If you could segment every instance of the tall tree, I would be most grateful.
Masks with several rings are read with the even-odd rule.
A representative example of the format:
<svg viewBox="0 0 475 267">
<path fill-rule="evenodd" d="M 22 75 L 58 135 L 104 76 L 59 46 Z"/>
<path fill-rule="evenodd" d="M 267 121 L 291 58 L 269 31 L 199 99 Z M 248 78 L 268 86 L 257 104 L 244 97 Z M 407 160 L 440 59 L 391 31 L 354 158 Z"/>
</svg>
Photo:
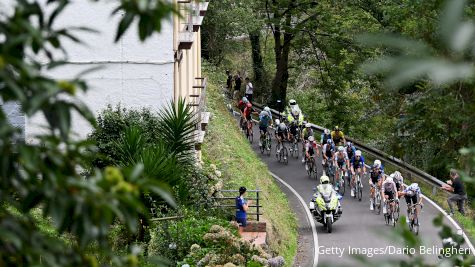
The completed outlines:
<svg viewBox="0 0 475 267">
<path fill-rule="evenodd" d="M 268 21 L 268 25 L 272 30 L 274 42 L 275 69 L 275 73 L 272 84 L 272 89 L 271 99 L 273 103 L 279 99 L 285 102 L 289 78 L 289 63 L 292 46 L 294 40 L 301 32 L 309 21 L 316 20 L 318 16 L 314 9 L 317 5 L 316 0 L 266 0 L 265 5 Z"/>
</svg>

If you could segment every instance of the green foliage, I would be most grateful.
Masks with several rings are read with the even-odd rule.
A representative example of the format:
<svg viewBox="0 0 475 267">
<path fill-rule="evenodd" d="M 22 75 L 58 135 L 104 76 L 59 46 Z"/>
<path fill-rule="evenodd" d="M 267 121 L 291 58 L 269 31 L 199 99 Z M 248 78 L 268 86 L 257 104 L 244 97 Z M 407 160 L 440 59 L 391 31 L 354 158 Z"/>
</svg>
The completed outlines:
<svg viewBox="0 0 475 267">
<path fill-rule="evenodd" d="M 189 252 L 191 245 L 196 244 L 204 247 L 205 243 L 203 236 L 208 232 L 212 225 L 220 225 L 224 227 L 230 228 L 231 226 L 229 222 L 215 217 L 201 216 L 195 213 L 190 212 L 190 214 L 186 214 L 184 219 L 173 221 L 162 221 L 154 224 L 151 229 L 151 239 L 147 249 L 150 256 L 157 255 L 162 255 L 175 262 L 182 260 Z M 234 234 L 236 234 L 236 229 L 233 230 Z"/>
<path fill-rule="evenodd" d="M 132 232 L 136 231 L 139 218 L 148 218 L 149 214 L 140 201 L 139 195 L 152 192 L 174 205 L 171 195 L 166 189 L 143 175 L 143 166 L 139 164 L 128 168 L 91 169 L 90 174 L 84 177 L 79 171 L 87 169 L 96 149 L 89 141 L 72 139 L 70 133 L 72 111 L 95 126 L 95 119 L 92 113 L 76 95 L 81 91 L 87 91 L 87 84 L 78 77 L 68 80 L 55 80 L 43 73 L 62 65 L 66 55 L 63 45 L 63 41 L 81 42 L 75 35 L 74 31 L 92 31 L 81 26 L 64 28 L 53 26 L 56 19 L 71 2 L 67 0 L 47 1 L 32 1 L 20 0 L 16 2 L 12 13 L 1 11 L 0 28 L 0 97 L 3 101 L 16 101 L 27 116 L 43 116 L 46 120 L 44 132 L 36 137 L 34 142 L 27 144 L 18 140 L 19 131 L 10 124 L 4 111 L 0 109 L 0 149 L 2 156 L 0 167 L 0 224 L 0 266 L 97 266 L 100 258 L 102 266 L 136 266 L 138 250 L 132 250 L 121 256 L 112 255 L 107 237 L 110 225 L 117 219 L 123 222 L 127 229 Z M 140 19 L 141 39 L 145 39 L 158 28 L 160 21 L 170 10 L 149 13 L 158 8 L 155 1 L 139 1 L 140 9 L 135 9 L 126 3 L 138 2 L 123 0 L 117 9 Z M 43 219 L 51 222 L 49 231 L 37 216 L 33 216 L 31 212 L 41 206 Z M 62 238 L 64 234 L 72 237 L 67 241 Z M 94 254 L 88 250 L 94 245 Z"/>
</svg>

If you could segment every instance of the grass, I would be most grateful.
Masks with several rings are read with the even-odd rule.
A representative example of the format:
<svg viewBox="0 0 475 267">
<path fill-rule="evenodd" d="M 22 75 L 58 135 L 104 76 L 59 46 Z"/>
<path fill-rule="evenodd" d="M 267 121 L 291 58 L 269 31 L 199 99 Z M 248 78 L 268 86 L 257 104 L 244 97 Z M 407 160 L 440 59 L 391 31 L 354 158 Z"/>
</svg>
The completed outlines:
<svg viewBox="0 0 475 267">
<path fill-rule="evenodd" d="M 267 223 L 268 244 L 271 250 L 284 257 L 286 262 L 286 266 L 292 266 L 297 250 L 297 226 L 296 217 L 289 205 L 287 198 L 270 175 L 266 166 L 257 156 L 239 130 L 235 120 L 226 108 L 224 98 L 221 93 L 219 78 L 220 71 L 214 70 L 208 71 L 207 75 L 210 79 L 207 91 L 208 102 L 207 106 L 212 115 L 202 150 L 204 162 L 215 164 L 222 171 L 225 189 L 237 189 L 241 186 L 245 186 L 250 189 L 258 188 L 262 190 L 262 202 L 264 219 Z"/>
</svg>

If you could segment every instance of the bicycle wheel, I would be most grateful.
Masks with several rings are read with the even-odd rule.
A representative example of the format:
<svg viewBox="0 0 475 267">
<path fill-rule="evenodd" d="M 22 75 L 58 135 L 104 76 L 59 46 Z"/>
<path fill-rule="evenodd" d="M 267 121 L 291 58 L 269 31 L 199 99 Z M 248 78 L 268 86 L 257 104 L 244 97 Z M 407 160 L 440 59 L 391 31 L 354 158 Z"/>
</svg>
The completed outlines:
<svg viewBox="0 0 475 267">
<path fill-rule="evenodd" d="M 312 168 L 311 163 L 310 161 L 306 161 L 305 163 L 307 168 L 305 169 L 307 169 L 307 173 L 310 178 L 311 178 L 312 173 L 313 169 L 312 170 L 313 166 Z"/>
<path fill-rule="evenodd" d="M 260 147 L 261 153 L 262 155 L 265 151 L 267 144 L 266 145 L 266 140 L 262 138 L 262 135 L 260 139 L 261 146 Z"/>
<path fill-rule="evenodd" d="M 375 210 L 378 215 L 381 213 L 381 195 L 380 197 L 379 192 L 375 192 L 376 196 L 375 197 Z"/>
<path fill-rule="evenodd" d="M 416 218 L 412 221 L 414 222 L 413 229 L 413 230 L 416 235 L 418 235 L 419 231 L 419 227 L 418 218 Z"/>
<path fill-rule="evenodd" d="M 295 140 L 293 154 L 294 158 L 297 158 L 298 160 L 299 155 L 299 151 L 298 142 L 296 141 Z"/>
<path fill-rule="evenodd" d="M 316 180 L 318 179 L 318 170 L 317 166 L 318 166 L 315 162 L 314 160 L 314 164 L 313 173 Z"/>
<path fill-rule="evenodd" d="M 267 139 L 266 137 L 266 148 L 268 156 L 270 157 L 271 153 L 272 146 L 272 142 L 269 136 Z"/>
<path fill-rule="evenodd" d="M 361 186 L 361 182 L 358 180 L 356 187 L 357 196 L 359 201 L 362 201 L 362 196 L 363 194 Z"/>
<path fill-rule="evenodd" d="M 346 187 L 345 184 L 345 180 L 344 171 L 341 171 L 340 174 L 340 179 L 339 183 L 340 183 L 339 188 L 340 194 L 343 196 L 344 195 L 346 190 L 345 187 Z"/>
<path fill-rule="evenodd" d="M 287 166 L 288 162 L 288 158 L 289 154 L 288 156 L 288 151 L 286 147 L 284 145 L 283 150 L 283 158 L 284 164 L 286 164 Z"/>
<path fill-rule="evenodd" d="M 396 202 L 395 207 L 394 216 L 393 214 L 395 222 L 397 222 L 399 219 L 399 214 L 400 216 L 399 209 L 400 211 L 399 204 L 400 203 Z"/>
</svg>

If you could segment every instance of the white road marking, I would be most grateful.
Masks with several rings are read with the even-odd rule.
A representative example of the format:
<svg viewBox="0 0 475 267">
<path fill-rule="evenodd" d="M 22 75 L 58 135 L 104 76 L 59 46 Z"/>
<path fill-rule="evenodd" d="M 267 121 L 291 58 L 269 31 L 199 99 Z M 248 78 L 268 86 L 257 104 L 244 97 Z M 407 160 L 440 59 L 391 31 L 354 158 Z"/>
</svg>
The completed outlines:
<svg viewBox="0 0 475 267">
<path fill-rule="evenodd" d="M 317 267 L 318 261 L 318 237 L 317 235 L 315 222 L 312 215 L 309 210 L 306 203 L 296 190 L 283 180 L 273 173 L 269 171 L 269 174 L 275 178 L 277 180 L 288 188 L 299 200 L 305 211 L 307 215 L 307 219 L 312 229 L 313 238 L 314 246 L 314 250 L 313 267 Z"/>
</svg>

